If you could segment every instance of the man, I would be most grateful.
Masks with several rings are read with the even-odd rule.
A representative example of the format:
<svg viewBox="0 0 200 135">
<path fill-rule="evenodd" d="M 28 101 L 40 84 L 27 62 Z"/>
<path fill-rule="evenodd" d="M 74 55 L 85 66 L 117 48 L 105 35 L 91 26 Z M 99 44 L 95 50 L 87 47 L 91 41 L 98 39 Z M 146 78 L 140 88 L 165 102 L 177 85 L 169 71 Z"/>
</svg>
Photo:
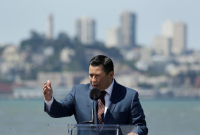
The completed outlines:
<svg viewBox="0 0 200 135">
<path fill-rule="evenodd" d="M 138 98 L 138 93 L 134 90 L 123 86 L 117 83 L 114 78 L 114 68 L 113 63 L 111 59 L 107 57 L 102 55 L 98 55 L 91 59 L 89 67 L 89 74 L 90 84 L 83 84 L 75 85 L 70 92 L 61 102 L 57 102 L 52 95 L 53 91 L 49 80 L 48 83 L 44 83 L 43 92 L 45 100 L 45 106 L 44 110 L 52 117 L 58 118 L 59 117 L 64 117 L 74 115 L 78 124 L 84 121 L 88 121 L 91 119 L 92 101 L 89 96 L 91 89 L 96 88 L 100 89 L 102 94 L 100 99 L 98 101 L 98 117 L 98 124 L 111 124 L 132 125 L 137 126 L 137 130 L 133 130 L 129 135 L 147 135 L 148 131 L 146 125 L 145 116 L 142 108 Z"/>
</svg>

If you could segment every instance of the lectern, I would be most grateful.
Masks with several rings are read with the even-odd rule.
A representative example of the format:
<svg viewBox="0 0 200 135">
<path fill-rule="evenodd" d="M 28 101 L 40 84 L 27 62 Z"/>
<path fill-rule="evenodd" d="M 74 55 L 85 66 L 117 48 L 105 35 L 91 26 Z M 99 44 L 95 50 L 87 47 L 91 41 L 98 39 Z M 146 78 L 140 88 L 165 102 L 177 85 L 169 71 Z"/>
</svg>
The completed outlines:
<svg viewBox="0 0 200 135">
<path fill-rule="evenodd" d="M 138 132 L 138 128 L 137 126 L 129 125 L 114 125 L 100 124 L 102 125 L 94 124 L 75 124 L 59 125 L 49 124 L 48 127 L 48 135 L 126 135 L 131 132 L 135 132 L 136 133 Z"/>
</svg>

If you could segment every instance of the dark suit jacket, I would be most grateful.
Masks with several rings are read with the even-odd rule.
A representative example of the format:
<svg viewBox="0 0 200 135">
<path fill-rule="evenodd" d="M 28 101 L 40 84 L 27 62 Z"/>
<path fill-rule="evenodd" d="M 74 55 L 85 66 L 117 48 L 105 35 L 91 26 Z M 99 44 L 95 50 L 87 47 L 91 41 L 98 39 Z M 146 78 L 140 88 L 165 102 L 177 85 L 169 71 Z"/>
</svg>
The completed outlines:
<svg viewBox="0 0 200 135">
<path fill-rule="evenodd" d="M 141 135 L 147 135 L 148 131 L 148 129 L 146 126 L 145 116 L 138 97 L 138 93 L 134 90 L 123 86 L 114 81 L 113 91 L 112 92 L 109 103 L 109 106 L 105 115 L 104 122 L 104 124 L 111 124 L 134 125 L 138 127 L 137 130 L 138 131 L 134 130 L 132 131 Z M 89 98 L 90 88 L 90 84 L 80 84 L 74 86 L 69 94 L 60 102 L 58 102 L 54 99 L 53 103 L 52 103 L 50 111 L 46 108 L 46 103 L 44 109 L 51 117 L 52 117 L 56 118 L 69 116 L 74 115 L 77 122 L 78 123 L 80 123 L 84 121 L 90 121 L 91 119 L 91 111 L 93 107 L 93 101 Z"/>
</svg>

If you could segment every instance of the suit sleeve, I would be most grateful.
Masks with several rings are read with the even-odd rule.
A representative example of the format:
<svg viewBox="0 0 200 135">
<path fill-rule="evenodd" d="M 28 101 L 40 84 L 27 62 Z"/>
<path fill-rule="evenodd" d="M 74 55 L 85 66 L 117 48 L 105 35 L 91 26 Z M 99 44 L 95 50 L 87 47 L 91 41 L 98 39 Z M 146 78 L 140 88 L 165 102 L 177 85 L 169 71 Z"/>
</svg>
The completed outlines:
<svg viewBox="0 0 200 135">
<path fill-rule="evenodd" d="M 62 100 L 60 102 L 56 101 L 55 97 L 54 100 L 51 106 L 50 110 L 49 112 L 45 103 L 44 104 L 44 111 L 48 113 L 51 117 L 57 118 L 69 116 L 73 115 L 75 112 L 75 95 L 76 91 L 75 87 L 73 87 L 69 94 Z"/>
<path fill-rule="evenodd" d="M 138 93 L 137 91 L 133 97 L 131 107 L 131 109 L 129 123 L 135 125 L 136 127 L 134 130 L 133 128 L 133 132 L 138 134 L 141 135 L 147 135 L 148 133 L 148 128 L 146 126 L 145 116 L 141 105 L 138 97 Z"/>
</svg>

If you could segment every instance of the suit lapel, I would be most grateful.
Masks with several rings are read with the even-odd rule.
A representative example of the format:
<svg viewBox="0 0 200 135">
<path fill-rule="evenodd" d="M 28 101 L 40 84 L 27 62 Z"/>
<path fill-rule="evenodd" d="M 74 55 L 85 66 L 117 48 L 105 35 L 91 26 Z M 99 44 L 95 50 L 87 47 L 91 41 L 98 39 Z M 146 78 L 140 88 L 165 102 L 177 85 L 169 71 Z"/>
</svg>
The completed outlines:
<svg viewBox="0 0 200 135">
<path fill-rule="evenodd" d="M 107 124 L 108 120 L 109 120 L 110 116 L 115 108 L 116 105 L 120 96 L 120 92 L 119 85 L 114 79 L 114 84 L 112 92 L 109 103 L 108 107 L 104 120 L 104 124 Z"/>
</svg>

